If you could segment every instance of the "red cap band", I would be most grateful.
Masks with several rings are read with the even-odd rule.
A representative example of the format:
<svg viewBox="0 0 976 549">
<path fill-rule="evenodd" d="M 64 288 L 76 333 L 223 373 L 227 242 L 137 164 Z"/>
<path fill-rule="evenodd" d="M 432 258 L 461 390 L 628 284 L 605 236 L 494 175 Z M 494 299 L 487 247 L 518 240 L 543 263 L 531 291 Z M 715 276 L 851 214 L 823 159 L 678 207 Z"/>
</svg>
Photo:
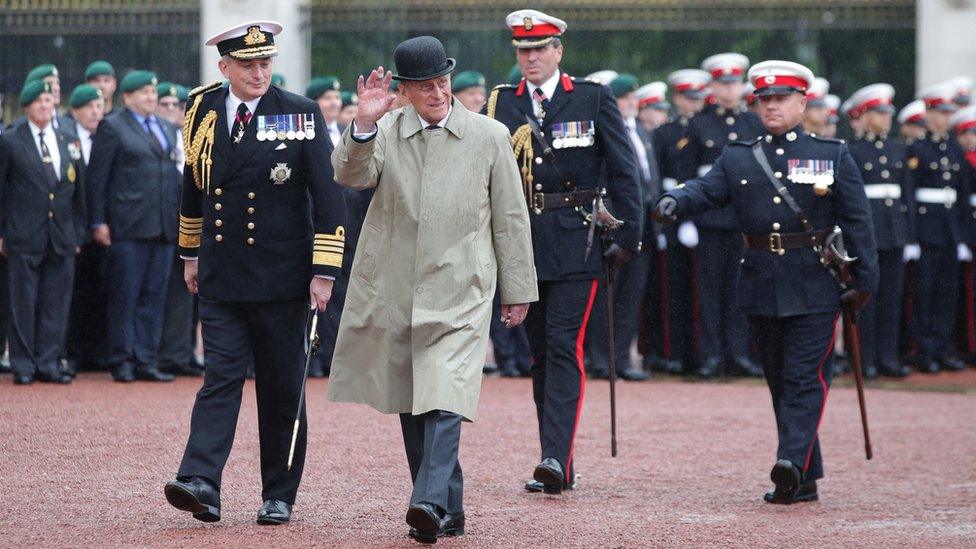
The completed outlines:
<svg viewBox="0 0 976 549">
<path fill-rule="evenodd" d="M 967 131 L 971 129 L 976 129 L 976 120 L 969 120 L 957 125 L 955 129 L 957 133 L 962 133 Z"/>
<path fill-rule="evenodd" d="M 660 103 L 664 102 L 664 98 L 659 96 L 650 96 L 639 100 L 639 107 L 643 107 L 649 104 L 653 104 Z"/>
<path fill-rule="evenodd" d="M 711 74 L 714 79 L 716 79 L 727 76 L 741 76 L 744 72 L 741 67 L 733 67 L 735 68 L 726 67 L 712 70 Z"/>
<path fill-rule="evenodd" d="M 757 91 L 771 87 L 789 87 L 796 88 L 805 92 L 808 87 L 808 83 L 805 79 L 793 76 L 781 75 L 783 76 L 760 76 L 755 78 L 753 83 Z"/>
<path fill-rule="evenodd" d="M 891 104 L 891 100 L 888 98 L 878 98 L 867 101 L 852 108 L 849 114 L 855 118 L 868 111 L 876 107 Z"/>
<path fill-rule="evenodd" d="M 680 83 L 675 85 L 674 89 L 678 92 L 693 91 L 699 91 L 704 89 L 705 85 L 702 83 Z"/>
<path fill-rule="evenodd" d="M 945 98 L 939 97 L 928 97 L 923 99 L 926 108 L 933 108 L 945 104 L 949 103 Z"/>
<path fill-rule="evenodd" d="M 561 34 L 559 28 L 552 24 L 546 23 L 532 25 L 528 28 L 523 25 L 512 27 L 514 38 L 537 38 L 553 36 L 557 36 Z"/>
</svg>

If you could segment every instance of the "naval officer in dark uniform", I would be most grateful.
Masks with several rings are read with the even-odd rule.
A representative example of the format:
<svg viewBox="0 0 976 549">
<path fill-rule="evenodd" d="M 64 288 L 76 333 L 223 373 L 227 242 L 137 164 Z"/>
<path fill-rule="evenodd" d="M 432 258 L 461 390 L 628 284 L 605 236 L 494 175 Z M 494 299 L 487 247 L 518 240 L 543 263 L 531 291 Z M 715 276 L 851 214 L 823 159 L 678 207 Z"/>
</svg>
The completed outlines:
<svg viewBox="0 0 976 549">
<path fill-rule="evenodd" d="M 917 258 L 918 247 L 915 236 L 914 217 L 915 201 L 906 177 L 906 147 L 899 139 L 889 137 L 894 109 L 892 103 L 894 88 L 888 84 L 881 83 L 867 86 L 856 91 L 849 100 L 848 116 L 859 120 L 864 132 L 850 143 L 850 152 L 860 170 L 872 211 L 872 217 L 878 250 L 880 281 L 877 293 L 868 303 L 862 312 L 859 324 L 862 347 L 863 374 L 870 379 L 880 375 L 903 378 L 910 373 L 910 368 L 899 363 L 898 345 L 904 282 L 904 260 Z"/>
<path fill-rule="evenodd" d="M 186 156 L 180 219 L 180 253 L 185 263 L 185 278 L 190 291 L 198 294 L 206 367 L 204 382 L 195 402 L 187 445 L 176 479 L 166 485 L 165 494 L 171 505 L 209 523 L 220 519 L 221 474 L 233 443 L 247 365 L 254 363 L 261 454 L 262 504 L 257 516 L 258 524 L 288 523 L 303 469 L 306 446 L 306 425 L 304 410 L 292 467 L 287 469 L 290 440 L 303 379 L 304 345 L 309 331 L 310 299 L 320 311 L 326 308 L 335 278 L 339 276 L 344 252 L 343 201 L 330 164 L 331 147 L 319 108 L 314 102 L 271 85 L 272 58 L 279 53 L 273 39 L 283 29 L 277 22 L 257 21 L 226 30 L 206 41 L 222 54 L 219 66 L 230 87 L 222 87 L 219 81 L 192 92 L 184 128 Z"/>
<path fill-rule="evenodd" d="M 587 324 L 606 261 L 622 264 L 639 251 L 642 226 L 639 179 L 633 151 L 611 89 L 605 85 L 574 79 L 558 69 L 563 50 L 559 37 L 566 29 L 565 21 L 534 10 L 519 10 L 507 16 L 523 77 L 517 86 L 501 85 L 492 90 L 486 108 L 487 115 L 505 124 L 513 134 L 513 144 L 523 176 L 524 190 L 529 204 L 540 300 L 530 311 L 525 323 L 534 360 L 531 372 L 541 440 L 541 460 L 525 489 L 558 493 L 574 484 L 573 451 L 585 390 L 583 351 Z M 625 223 L 613 235 L 615 245 L 604 252 L 600 247 L 600 234 L 593 235 L 590 212 L 604 173 L 613 215 Z M 532 134 L 538 129 L 546 144 Z M 587 256 L 589 236 L 594 240 Z"/>
<path fill-rule="evenodd" d="M 755 86 L 766 134 L 748 142 L 732 141 L 708 173 L 664 195 L 657 205 L 654 216 L 661 221 L 670 221 L 732 204 L 746 244 L 737 283 L 737 301 L 748 319 L 752 341 L 761 361 L 772 398 L 779 439 L 777 461 L 770 475 L 776 489 L 765 496 L 767 502 L 786 504 L 817 499 L 816 480 L 824 476 L 817 435 L 831 377 L 832 346 L 842 302 L 854 310 L 861 308 L 878 285 L 877 258 L 870 209 L 856 165 L 842 141 L 805 135 L 800 124 L 806 99 L 804 94 L 814 78 L 812 72 L 802 65 L 784 61 L 767 61 L 750 68 L 749 78 Z M 845 292 L 821 262 L 819 251 L 835 227 L 842 229 L 850 255 L 858 258 L 852 269 L 853 279 Z M 794 212 L 793 199 L 801 213 Z"/>
</svg>

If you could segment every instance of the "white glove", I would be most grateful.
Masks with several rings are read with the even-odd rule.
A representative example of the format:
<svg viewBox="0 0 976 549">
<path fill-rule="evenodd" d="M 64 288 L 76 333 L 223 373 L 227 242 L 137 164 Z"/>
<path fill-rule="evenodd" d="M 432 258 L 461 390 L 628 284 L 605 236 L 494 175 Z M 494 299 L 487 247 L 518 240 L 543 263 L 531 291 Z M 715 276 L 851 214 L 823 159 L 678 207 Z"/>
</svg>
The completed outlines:
<svg viewBox="0 0 976 549">
<path fill-rule="evenodd" d="M 961 262 L 971 262 L 973 259 L 973 254 L 969 247 L 964 243 L 959 243 L 957 246 L 957 260 Z"/>
<path fill-rule="evenodd" d="M 686 221 L 679 226 L 677 234 L 678 241 L 687 248 L 696 248 L 699 242 L 699 235 L 696 227 L 691 221 Z"/>
<path fill-rule="evenodd" d="M 658 251 L 663 251 L 667 249 L 667 237 L 663 233 L 657 235 L 657 243 L 656 241 Z"/>
<path fill-rule="evenodd" d="M 918 261 L 921 255 L 921 250 L 920 245 L 916 244 L 906 244 L 903 249 L 903 262 L 907 263 L 913 261 Z"/>
</svg>

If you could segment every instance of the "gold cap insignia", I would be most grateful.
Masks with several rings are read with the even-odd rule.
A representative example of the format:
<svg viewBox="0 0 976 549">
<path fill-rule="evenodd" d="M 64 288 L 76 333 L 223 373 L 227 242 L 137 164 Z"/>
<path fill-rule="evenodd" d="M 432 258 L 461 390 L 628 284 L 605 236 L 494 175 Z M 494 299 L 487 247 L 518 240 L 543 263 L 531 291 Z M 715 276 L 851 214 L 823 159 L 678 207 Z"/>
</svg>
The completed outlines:
<svg viewBox="0 0 976 549">
<path fill-rule="evenodd" d="M 176 96 L 177 96 L 177 91 L 174 85 L 169 88 L 169 95 Z"/>
<path fill-rule="evenodd" d="M 764 78 L 765 83 L 768 84 L 772 84 L 776 81 L 776 77 L 772 75 L 769 75 Z"/>
<path fill-rule="evenodd" d="M 525 30 L 529 31 L 533 29 L 534 25 L 531 17 L 527 17 L 523 18 L 523 25 Z"/>
<path fill-rule="evenodd" d="M 253 26 L 248 28 L 248 32 L 244 39 L 245 45 L 251 46 L 265 43 L 267 39 L 265 34 L 262 32 L 258 26 Z"/>
</svg>

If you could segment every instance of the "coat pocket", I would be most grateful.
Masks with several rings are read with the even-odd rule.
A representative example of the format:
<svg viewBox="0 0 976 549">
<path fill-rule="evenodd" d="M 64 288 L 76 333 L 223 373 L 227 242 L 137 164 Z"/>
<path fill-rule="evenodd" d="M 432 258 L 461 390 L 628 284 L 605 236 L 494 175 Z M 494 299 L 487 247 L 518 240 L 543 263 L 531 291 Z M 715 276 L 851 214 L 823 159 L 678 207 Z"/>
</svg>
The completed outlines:
<svg viewBox="0 0 976 549">
<path fill-rule="evenodd" d="M 356 275 L 372 289 L 374 286 L 374 279 L 377 266 L 377 256 L 382 238 L 382 234 L 380 229 L 370 224 L 365 224 L 359 240 L 358 248 L 362 250 L 362 256 L 357 258 Z"/>
</svg>

